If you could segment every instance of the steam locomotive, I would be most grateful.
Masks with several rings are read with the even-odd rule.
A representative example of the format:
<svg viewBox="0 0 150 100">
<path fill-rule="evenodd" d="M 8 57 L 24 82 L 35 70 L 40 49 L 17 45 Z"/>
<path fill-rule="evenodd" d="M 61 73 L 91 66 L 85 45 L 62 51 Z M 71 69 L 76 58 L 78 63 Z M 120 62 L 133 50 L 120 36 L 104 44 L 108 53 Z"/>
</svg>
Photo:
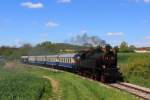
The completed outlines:
<svg viewBox="0 0 150 100">
<path fill-rule="evenodd" d="M 104 48 L 100 47 L 83 50 L 77 53 L 71 54 L 62 54 L 56 55 L 38 56 L 22 56 L 21 58 L 21 62 L 31 64 L 42 65 L 58 69 L 61 69 L 71 71 L 75 73 L 101 81 L 102 82 L 111 82 L 122 81 L 122 76 L 117 67 L 117 50 L 116 48 L 112 48 L 110 45 L 106 45 Z"/>
</svg>

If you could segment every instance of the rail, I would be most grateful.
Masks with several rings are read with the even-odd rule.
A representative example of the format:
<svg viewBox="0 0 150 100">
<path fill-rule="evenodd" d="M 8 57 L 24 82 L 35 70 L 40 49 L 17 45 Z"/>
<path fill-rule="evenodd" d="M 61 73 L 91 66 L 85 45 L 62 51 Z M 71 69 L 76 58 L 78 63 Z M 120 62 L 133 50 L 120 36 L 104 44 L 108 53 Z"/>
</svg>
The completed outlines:
<svg viewBox="0 0 150 100">
<path fill-rule="evenodd" d="M 123 82 L 119 83 L 115 83 L 111 84 L 108 85 L 111 86 L 115 88 L 119 88 L 118 89 L 126 91 L 134 95 L 139 97 L 144 100 L 150 100 L 150 89 L 148 88 L 146 88 L 132 84 Z"/>
</svg>

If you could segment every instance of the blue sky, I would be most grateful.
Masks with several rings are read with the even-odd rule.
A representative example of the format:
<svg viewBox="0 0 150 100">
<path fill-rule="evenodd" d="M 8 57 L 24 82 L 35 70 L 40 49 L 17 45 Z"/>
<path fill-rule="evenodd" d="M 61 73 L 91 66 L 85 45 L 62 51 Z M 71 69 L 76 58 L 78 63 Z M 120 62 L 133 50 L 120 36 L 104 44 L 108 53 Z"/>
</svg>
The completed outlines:
<svg viewBox="0 0 150 100">
<path fill-rule="evenodd" d="M 38 43 L 42 41 L 62 42 L 76 35 L 82 34 L 86 32 L 89 35 L 94 35 L 98 36 L 102 39 L 106 40 L 109 43 L 113 45 L 118 45 L 122 41 L 126 41 L 131 44 L 138 46 L 150 46 L 150 0 L 1 0 L 0 5 L 0 45 L 16 45 L 18 46 L 24 43 L 30 43 L 34 44 Z"/>
</svg>

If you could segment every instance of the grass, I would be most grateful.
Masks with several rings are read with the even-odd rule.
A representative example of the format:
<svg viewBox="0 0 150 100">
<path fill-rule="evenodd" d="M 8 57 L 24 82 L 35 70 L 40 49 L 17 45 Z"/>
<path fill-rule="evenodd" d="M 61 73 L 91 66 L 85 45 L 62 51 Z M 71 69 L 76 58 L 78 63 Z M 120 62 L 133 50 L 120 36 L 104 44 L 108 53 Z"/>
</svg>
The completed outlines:
<svg viewBox="0 0 150 100">
<path fill-rule="evenodd" d="M 28 72 L 33 74 L 34 75 L 41 75 L 39 76 L 45 75 L 54 79 L 58 81 L 59 83 L 59 91 L 60 91 L 58 95 L 53 95 L 56 96 L 61 95 L 61 100 L 135 100 L 137 99 L 133 96 L 127 93 L 121 92 L 118 90 L 114 90 L 116 89 L 106 87 L 99 83 L 94 81 L 90 81 L 85 79 L 82 79 L 78 77 L 73 74 L 65 72 L 51 72 L 47 70 L 43 70 L 35 68 L 36 66 L 32 68 L 30 68 L 29 67 Z"/>
<path fill-rule="evenodd" d="M 46 79 L 38 77 L 33 75 L 20 72 L 16 70 L 4 69 L 1 65 L 0 70 L 0 100 L 36 100 L 45 99 L 49 97 L 50 97 L 51 91 L 52 93 L 51 88 L 50 81 Z"/>
<path fill-rule="evenodd" d="M 102 84 L 95 81 L 90 81 L 86 79 L 82 79 L 73 74 L 67 72 L 53 71 L 48 70 L 39 68 L 36 66 L 20 64 L 21 63 L 16 63 L 12 66 L 16 66 L 11 68 L 9 67 L 11 66 L 5 68 L 1 68 L 0 73 L 0 89 L 1 87 L 0 94 L 1 100 L 36 100 L 40 99 L 45 100 L 49 99 L 50 100 L 59 100 L 57 99 L 64 100 L 138 100 L 135 97 L 127 93 L 111 88 L 103 86 Z M 44 96 L 43 98 L 39 98 L 41 97 L 40 95 Z M 42 78 L 45 77 L 47 78 Z"/>
<path fill-rule="evenodd" d="M 122 72 L 125 78 L 125 80 L 131 83 L 132 83 L 143 86 L 150 88 L 150 53 L 142 53 L 144 54 L 138 53 L 120 53 L 118 56 L 118 60 L 121 72 Z"/>
</svg>

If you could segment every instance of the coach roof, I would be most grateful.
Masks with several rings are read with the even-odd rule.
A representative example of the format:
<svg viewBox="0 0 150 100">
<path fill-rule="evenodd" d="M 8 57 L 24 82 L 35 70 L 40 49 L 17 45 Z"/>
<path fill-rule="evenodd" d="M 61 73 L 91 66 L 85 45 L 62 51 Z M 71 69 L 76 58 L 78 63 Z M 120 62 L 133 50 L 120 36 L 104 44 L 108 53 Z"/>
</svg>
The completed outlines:
<svg viewBox="0 0 150 100">
<path fill-rule="evenodd" d="M 58 56 L 61 57 L 71 58 L 75 57 L 76 54 L 74 53 L 72 54 L 62 54 Z"/>
</svg>

